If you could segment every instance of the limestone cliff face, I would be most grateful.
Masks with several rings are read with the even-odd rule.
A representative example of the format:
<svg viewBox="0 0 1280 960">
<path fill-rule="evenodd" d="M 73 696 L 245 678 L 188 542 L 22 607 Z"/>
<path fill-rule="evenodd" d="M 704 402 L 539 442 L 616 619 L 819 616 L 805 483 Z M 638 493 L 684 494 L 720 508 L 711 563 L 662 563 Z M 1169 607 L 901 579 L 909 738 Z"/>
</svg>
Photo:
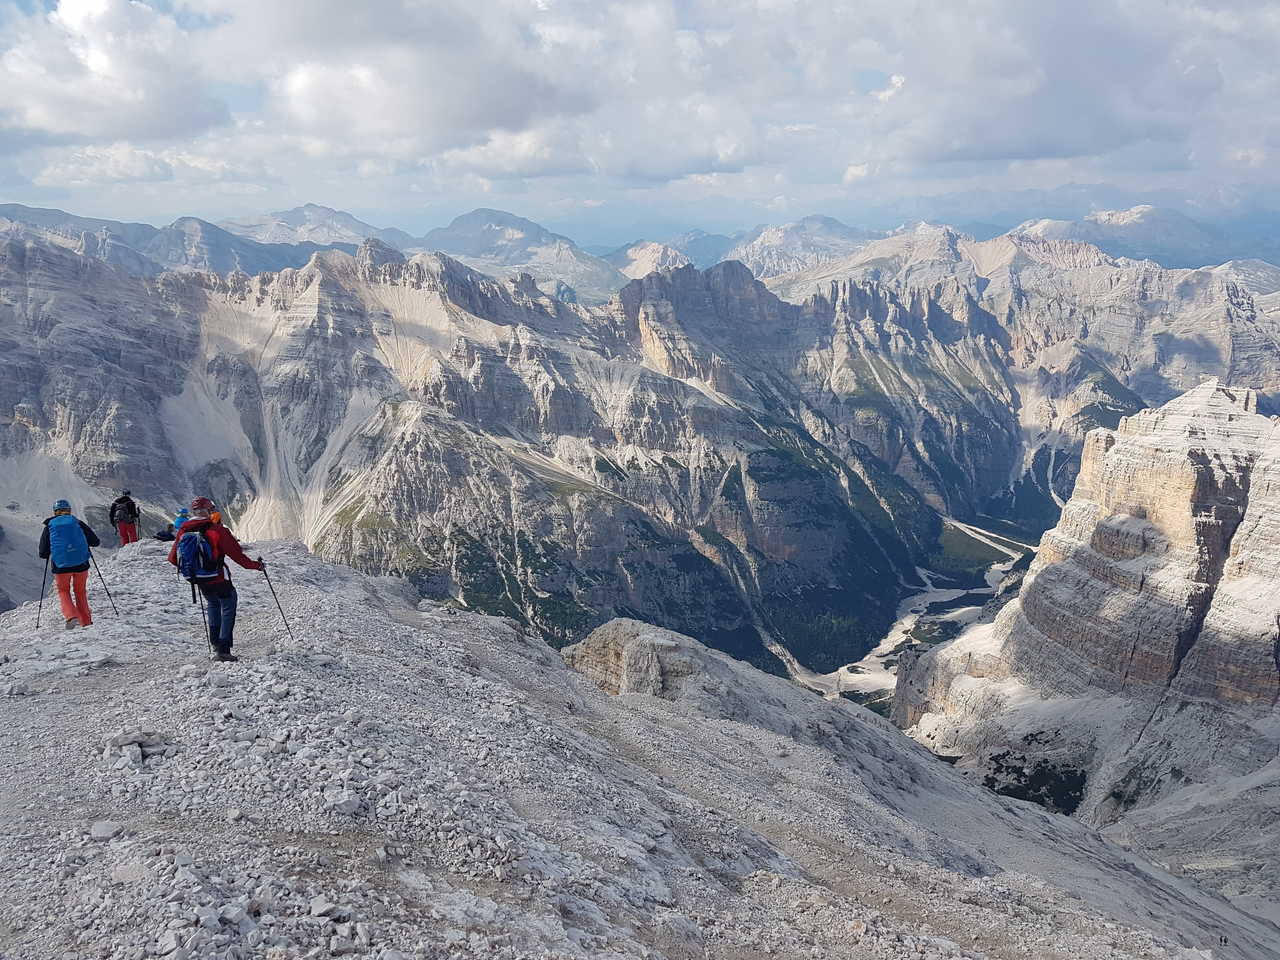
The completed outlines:
<svg viewBox="0 0 1280 960">
<path fill-rule="evenodd" d="M 1209 381 L 1163 406 L 1123 419 L 1115 431 L 1096 430 L 1086 440 L 1079 480 L 1057 526 L 1046 534 L 1019 596 L 992 623 L 973 628 L 952 643 L 900 667 L 894 720 L 938 752 L 955 757 L 999 789 L 1046 803 L 1117 832 L 1161 858 L 1179 860 L 1192 848 L 1170 825 L 1190 803 L 1218 834 L 1225 865 L 1184 864 L 1235 892 L 1280 893 L 1275 852 L 1265 852 L 1260 838 L 1280 836 L 1280 816 L 1266 796 L 1280 785 L 1274 761 L 1280 746 L 1280 630 L 1280 580 L 1280 425 L 1256 412 L 1256 394 Z"/>
<path fill-rule="evenodd" d="M 1116 259 L 1085 243 L 1015 233 L 979 243 L 946 227 L 924 226 L 870 244 L 848 258 L 767 281 L 773 291 L 813 312 L 830 310 L 849 319 L 847 331 L 836 328 L 827 389 L 866 431 L 861 438 L 927 495 L 959 517 L 973 509 L 1045 529 L 1056 523 L 1059 503 L 1071 493 L 1084 436 L 1095 427 L 1115 428 L 1122 416 L 1165 403 L 1210 375 L 1275 396 L 1280 389 L 1275 331 L 1279 318 L 1271 301 L 1219 270 L 1167 270 L 1152 262 Z"/>
</svg>

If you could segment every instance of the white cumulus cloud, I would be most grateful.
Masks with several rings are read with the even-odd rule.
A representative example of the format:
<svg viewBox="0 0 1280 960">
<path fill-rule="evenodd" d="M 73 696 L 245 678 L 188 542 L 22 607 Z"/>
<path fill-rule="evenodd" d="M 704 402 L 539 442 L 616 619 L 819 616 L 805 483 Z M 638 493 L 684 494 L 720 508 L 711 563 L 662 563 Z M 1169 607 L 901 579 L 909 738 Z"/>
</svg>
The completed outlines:
<svg viewBox="0 0 1280 960">
<path fill-rule="evenodd" d="M 186 188 L 224 196 L 256 186 L 284 202 L 311 199 L 332 203 L 457 203 L 480 192 L 511 195 L 528 214 L 568 196 L 596 198 L 605 210 L 666 204 L 683 215 L 697 196 L 765 211 L 783 193 L 792 209 L 817 209 L 840 198 L 1054 186 L 1076 182 L 1160 184 L 1183 190 L 1217 190 L 1228 177 L 1280 189 L 1274 157 L 1280 144 L 1280 7 L 1246 0 L 1081 0 L 1068 6 L 1007 0 L 832 0 L 828 3 L 697 0 L 60 0 L 34 13 L 0 6 L 0 154 L 27 177 L 34 198 L 109 182 L 159 184 L 156 204 Z"/>
</svg>

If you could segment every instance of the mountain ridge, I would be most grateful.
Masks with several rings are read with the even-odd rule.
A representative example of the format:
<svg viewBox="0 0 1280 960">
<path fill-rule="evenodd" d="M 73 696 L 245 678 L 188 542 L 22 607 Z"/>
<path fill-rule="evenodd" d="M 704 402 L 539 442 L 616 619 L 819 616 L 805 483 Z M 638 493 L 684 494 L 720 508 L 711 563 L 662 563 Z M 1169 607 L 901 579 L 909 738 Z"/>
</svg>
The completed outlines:
<svg viewBox="0 0 1280 960">
<path fill-rule="evenodd" d="M 181 217 L 164 227 L 79 217 L 54 208 L 29 208 L 17 204 L 0 205 L 0 231 L 15 233 L 31 231 L 73 251 L 100 259 L 139 275 L 155 275 L 170 269 L 213 272 L 223 274 L 239 271 L 250 274 L 305 266 L 315 253 L 329 249 L 340 249 L 354 254 L 356 246 L 309 243 L 261 243 L 233 234 L 214 224 L 194 217 Z"/>
<path fill-rule="evenodd" d="M 701 272 L 688 265 L 630 281 L 607 305 L 592 308 L 549 297 L 528 274 L 498 282 L 442 254 L 405 255 L 374 239 L 357 252 L 319 251 L 304 267 L 253 276 L 178 272 L 137 279 L 37 238 L 11 237 L 0 250 L 0 292 L 14 307 L 0 333 L 16 346 L 3 361 L 10 382 L 0 400 L 0 454 L 15 460 L 62 450 L 80 493 L 122 482 L 155 502 L 184 500 L 193 486 L 211 492 L 254 536 L 299 536 L 328 556 L 411 577 L 421 590 L 523 619 L 560 644 L 579 638 L 604 616 L 639 614 L 780 671 L 773 648 L 822 673 L 859 658 L 891 623 L 899 595 L 941 547 L 941 515 L 969 521 L 986 514 L 1034 529 L 1052 527 L 1075 473 L 1084 436 L 1228 361 L 1232 378 L 1274 393 L 1279 348 L 1274 319 L 1228 278 L 1116 261 L 1085 245 L 1025 238 L 975 243 L 943 228 L 922 228 L 866 255 L 879 277 L 839 279 L 800 305 L 779 299 L 734 260 Z M 167 383 L 145 383 L 136 365 L 173 372 Z M 183 442 L 184 435 L 207 436 L 207 451 Z M 664 582 L 660 570 L 675 563 L 683 576 Z M 821 549 L 798 548 L 821 531 Z"/>
</svg>

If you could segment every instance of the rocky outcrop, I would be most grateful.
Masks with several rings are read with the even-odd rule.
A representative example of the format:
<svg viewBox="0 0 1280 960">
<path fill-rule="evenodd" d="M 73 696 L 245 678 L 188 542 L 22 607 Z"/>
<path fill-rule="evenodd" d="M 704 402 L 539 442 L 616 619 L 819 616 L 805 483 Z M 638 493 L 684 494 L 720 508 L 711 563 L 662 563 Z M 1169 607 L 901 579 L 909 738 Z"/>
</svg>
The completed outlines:
<svg viewBox="0 0 1280 960">
<path fill-rule="evenodd" d="M 620 618 L 598 627 L 584 640 L 561 650 L 564 661 L 610 695 L 634 693 L 655 696 L 670 695 L 681 678 L 689 676 L 695 669 L 687 652 L 681 649 L 691 641 L 679 635 L 639 621 Z"/>
<path fill-rule="evenodd" d="M 1123 419 L 1116 430 L 1089 434 L 1077 486 L 1056 527 L 1047 533 L 1017 598 L 990 623 L 972 628 L 954 642 L 900 665 L 893 718 L 920 740 L 1003 791 L 1034 799 L 1098 825 L 1237 894 L 1280 897 L 1276 854 L 1259 846 L 1258 836 L 1280 837 L 1280 820 L 1266 795 L 1280 786 L 1273 762 L 1280 747 L 1280 623 L 1275 584 L 1280 581 L 1280 425 L 1258 413 L 1255 392 L 1208 381 L 1164 406 Z M 1171 826 L 1191 804 L 1202 827 L 1218 837 L 1220 858 L 1211 866 L 1201 856 L 1182 862 L 1187 843 Z"/>
</svg>

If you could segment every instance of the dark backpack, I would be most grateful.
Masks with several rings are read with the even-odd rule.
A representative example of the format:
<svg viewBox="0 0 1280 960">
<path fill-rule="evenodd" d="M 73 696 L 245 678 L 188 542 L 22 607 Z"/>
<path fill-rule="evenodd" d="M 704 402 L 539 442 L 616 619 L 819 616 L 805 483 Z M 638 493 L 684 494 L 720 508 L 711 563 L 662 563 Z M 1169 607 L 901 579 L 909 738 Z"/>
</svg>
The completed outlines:
<svg viewBox="0 0 1280 960">
<path fill-rule="evenodd" d="M 179 537 L 176 549 L 179 574 L 190 583 L 195 584 L 217 579 L 221 571 L 221 563 L 216 555 L 212 544 L 206 536 L 204 530 L 188 530 Z"/>
<path fill-rule="evenodd" d="M 57 515 L 48 522 L 50 556 L 53 566 L 62 569 L 88 564 L 90 559 L 88 543 L 78 519 L 70 515 Z"/>
<path fill-rule="evenodd" d="M 113 525 L 119 523 L 136 523 L 140 515 L 136 503 L 130 498 L 122 498 L 116 500 L 112 506 L 110 520 Z"/>
</svg>

